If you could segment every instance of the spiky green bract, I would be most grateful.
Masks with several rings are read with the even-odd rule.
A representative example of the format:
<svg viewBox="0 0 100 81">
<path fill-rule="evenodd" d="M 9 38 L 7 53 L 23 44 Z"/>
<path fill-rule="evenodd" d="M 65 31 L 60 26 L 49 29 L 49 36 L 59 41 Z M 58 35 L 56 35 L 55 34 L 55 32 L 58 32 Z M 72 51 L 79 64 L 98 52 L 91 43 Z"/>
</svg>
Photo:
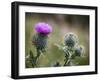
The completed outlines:
<svg viewBox="0 0 100 81">
<path fill-rule="evenodd" d="M 39 52 L 45 52 L 47 50 L 45 50 L 47 46 L 47 40 L 48 36 L 46 35 L 39 34 L 35 34 L 33 37 L 32 42 L 33 44 Z"/>
</svg>

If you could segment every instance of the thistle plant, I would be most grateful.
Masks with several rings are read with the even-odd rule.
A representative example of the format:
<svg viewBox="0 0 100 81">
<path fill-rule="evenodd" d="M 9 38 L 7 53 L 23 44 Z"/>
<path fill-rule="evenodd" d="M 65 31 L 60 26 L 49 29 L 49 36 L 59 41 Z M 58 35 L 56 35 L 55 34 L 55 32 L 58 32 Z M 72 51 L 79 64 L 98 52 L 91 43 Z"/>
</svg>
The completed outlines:
<svg viewBox="0 0 100 81">
<path fill-rule="evenodd" d="M 65 35 L 64 40 L 64 45 L 61 46 L 61 45 L 56 44 L 57 47 L 64 52 L 65 56 L 64 58 L 64 62 L 63 66 L 68 66 L 75 65 L 77 64 L 73 63 L 73 58 L 74 60 L 76 56 L 81 57 L 84 52 L 84 47 L 78 43 L 80 42 L 79 41 L 77 35 L 76 35 L 73 33 L 69 33 Z"/>
<path fill-rule="evenodd" d="M 38 22 L 35 26 L 36 35 L 35 33 L 32 38 L 32 43 L 35 48 L 36 48 L 36 52 L 37 52 L 36 56 L 33 56 L 32 52 L 31 54 L 30 52 L 31 56 L 30 54 L 31 58 L 31 62 L 33 67 L 34 67 L 38 66 L 36 65 L 37 63 L 38 58 L 39 60 L 40 55 L 44 53 L 45 52 L 46 52 L 47 45 L 48 39 L 48 35 L 52 32 L 52 28 L 49 24 L 41 22 L 39 24 Z"/>
</svg>

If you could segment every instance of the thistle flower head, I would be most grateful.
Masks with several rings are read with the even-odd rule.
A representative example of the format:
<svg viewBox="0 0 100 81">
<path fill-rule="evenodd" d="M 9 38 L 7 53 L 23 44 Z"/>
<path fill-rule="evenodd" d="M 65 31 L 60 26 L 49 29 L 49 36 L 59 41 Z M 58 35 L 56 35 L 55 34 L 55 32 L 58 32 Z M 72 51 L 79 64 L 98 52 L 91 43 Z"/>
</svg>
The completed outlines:
<svg viewBox="0 0 100 81">
<path fill-rule="evenodd" d="M 52 32 L 52 28 L 49 24 L 42 22 L 40 22 L 36 24 L 35 27 L 36 32 L 40 34 L 47 35 L 51 33 Z"/>
<path fill-rule="evenodd" d="M 79 47 L 78 45 L 75 49 L 75 52 L 76 56 L 81 56 L 84 52 L 84 48 L 81 44 Z"/>
<path fill-rule="evenodd" d="M 66 35 L 64 39 L 64 44 L 69 47 L 73 47 L 77 44 L 78 40 L 77 36 L 73 33 L 70 33 L 66 34 Z"/>
</svg>

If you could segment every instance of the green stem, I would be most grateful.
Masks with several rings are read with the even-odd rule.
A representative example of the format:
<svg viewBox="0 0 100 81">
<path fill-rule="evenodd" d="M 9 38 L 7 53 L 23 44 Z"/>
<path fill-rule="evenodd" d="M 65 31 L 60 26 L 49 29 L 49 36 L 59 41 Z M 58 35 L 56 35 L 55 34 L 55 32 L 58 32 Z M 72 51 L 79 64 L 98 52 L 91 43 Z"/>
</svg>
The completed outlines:
<svg viewBox="0 0 100 81">
<path fill-rule="evenodd" d="M 64 66 L 67 66 L 65 65 L 70 66 L 71 64 L 71 57 L 72 57 L 69 51 L 68 50 L 68 54 L 65 55 L 65 61 Z"/>
<path fill-rule="evenodd" d="M 69 60 L 65 60 L 64 66 L 68 65 L 69 67 L 71 64 L 71 59 L 67 59 Z"/>
<path fill-rule="evenodd" d="M 68 55 L 66 53 L 65 58 L 64 62 L 65 61 L 64 65 L 65 67 L 68 61 Z"/>
<path fill-rule="evenodd" d="M 35 58 L 35 66 L 37 66 L 37 61 L 40 56 L 40 54 L 41 54 L 39 50 L 37 48 L 37 56 Z"/>
</svg>

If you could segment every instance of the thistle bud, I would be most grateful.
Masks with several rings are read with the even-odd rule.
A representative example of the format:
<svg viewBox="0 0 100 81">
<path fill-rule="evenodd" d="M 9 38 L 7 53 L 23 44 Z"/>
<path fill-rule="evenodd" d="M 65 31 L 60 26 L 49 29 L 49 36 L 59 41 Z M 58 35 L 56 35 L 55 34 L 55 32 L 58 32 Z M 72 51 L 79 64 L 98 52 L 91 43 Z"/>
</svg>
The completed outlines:
<svg viewBox="0 0 100 81">
<path fill-rule="evenodd" d="M 82 56 L 82 55 L 84 52 L 84 47 L 82 46 L 77 46 L 75 49 L 75 55 L 78 56 Z"/>
<path fill-rule="evenodd" d="M 77 36 L 76 35 L 72 33 L 68 33 L 68 35 L 67 33 L 64 39 L 64 44 L 69 47 L 73 47 L 77 44 L 78 40 Z"/>
</svg>

